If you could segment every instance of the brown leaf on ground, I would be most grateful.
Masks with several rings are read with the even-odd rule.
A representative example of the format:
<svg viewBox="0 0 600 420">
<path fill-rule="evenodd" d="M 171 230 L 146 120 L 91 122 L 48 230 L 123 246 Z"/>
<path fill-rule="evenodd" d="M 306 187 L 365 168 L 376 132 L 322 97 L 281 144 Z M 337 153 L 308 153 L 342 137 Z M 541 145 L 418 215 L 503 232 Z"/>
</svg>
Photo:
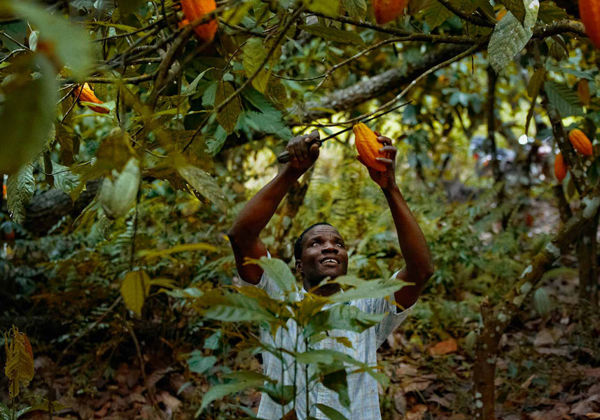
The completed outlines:
<svg viewBox="0 0 600 420">
<path fill-rule="evenodd" d="M 434 356 L 443 355 L 451 353 L 456 352 L 458 348 L 456 340 L 452 338 L 444 341 L 439 342 L 429 349 L 430 355 Z"/>
<path fill-rule="evenodd" d="M 406 414 L 405 418 L 407 419 L 405 420 L 420 420 L 424 419 L 425 415 L 425 414 L 428 410 L 427 406 L 426 406 L 422 404 L 418 404 L 410 409 Z"/>
</svg>

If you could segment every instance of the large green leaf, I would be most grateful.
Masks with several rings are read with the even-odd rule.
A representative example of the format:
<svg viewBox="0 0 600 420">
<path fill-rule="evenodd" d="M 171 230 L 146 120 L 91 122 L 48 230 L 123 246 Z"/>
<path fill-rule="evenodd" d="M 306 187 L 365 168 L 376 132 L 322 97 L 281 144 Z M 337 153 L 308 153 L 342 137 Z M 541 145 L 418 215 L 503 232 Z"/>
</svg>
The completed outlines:
<svg viewBox="0 0 600 420">
<path fill-rule="evenodd" d="M 352 331 L 359 333 L 379 323 L 385 316 L 385 314 L 370 314 L 364 312 L 352 305 L 337 305 L 327 310 L 322 311 L 313 316 L 306 327 L 303 332 L 307 337 L 317 334 L 320 332 L 336 329 Z"/>
<path fill-rule="evenodd" d="M 420 6 L 420 9 L 418 15 L 428 26 L 431 31 L 445 22 L 445 21 L 453 15 L 446 7 L 436 0 L 424 0 Z"/>
<path fill-rule="evenodd" d="M 249 77 L 257 71 L 267 55 L 268 50 L 261 38 L 252 38 L 248 40 L 243 48 L 243 52 L 242 63 L 247 77 Z M 252 86 L 260 92 L 263 93 L 266 91 L 268 82 L 270 77 L 271 71 L 267 65 L 261 69 L 257 75 L 252 81 Z"/>
<path fill-rule="evenodd" d="M 17 173 L 9 176 L 7 183 L 7 207 L 10 215 L 15 222 L 21 224 L 25 221 L 25 207 L 33 195 L 35 187 L 35 181 L 33 175 L 33 167 L 31 164 L 27 164 L 20 169 Z"/>
<path fill-rule="evenodd" d="M 44 56 L 36 54 L 15 62 L 12 66 L 12 73 L 5 77 L 0 91 L 4 96 L 0 117 L 0 125 L 2 132 L 0 139 L 0 173 L 13 174 L 17 172 L 21 166 L 35 158 L 41 151 L 47 141 L 52 128 L 52 122 L 55 115 L 58 87 L 56 79 L 56 74 L 49 60 Z"/>
<path fill-rule="evenodd" d="M 367 5 L 365 0 L 342 0 L 343 7 L 348 13 L 351 17 L 356 18 L 362 18 L 366 16 L 367 10 Z"/>
<path fill-rule="evenodd" d="M 330 16 L 335 17 L 339 15 L 339 11 L 340 5 L 339 0 L 304 0 L 304 4 L 309 10 L 322 13 Z"/>
<path fill-rule="evenodd" d="M 124 302 L 127 308 L 133 312 L 140 318 L 142 315 L 142 308 L 146 298 L 149 294 L 150 286 L 150 280 L 148 274 L 144 271 L 133 271 L 126 274 L 122 282 L 120 290 Z"/>
<path fill-rule="evenodd" d="M 236 125 L 239 116 L 242 110 L 240 98 L 237 96 L 217 114 L 217 120 L 229 135 L 232 133 Z M 232 94 L 233 94 L 235 90 L 231 83 L 222 81 L 220 81 L 217 87 L 215 101 L 216 105 L 221 103 Z"/>
<path fill-rule="evenodd" d="M 224 292 L 214 290 L 208 292 L 192 301 L 205 318 L 228 322 L 261 321 L 274 322 L 276 325 L 279 321 L 276 317 L 262 306 L 258 300 L 253 298 L 236 293 Z"/>
<path fill-rule="evenodd" d="M 350 408 L 350 400 L 348 392 L 347 374 L 344 368 L 336 371 L 329 373 L 324 376 L 322 380 L 322 384 L 326 387 L 334 391 L 338 394 L 338 399 L 341 404 L 345 407 Z"/>
<path fill-rule="evenodd" d="M 362 280 L 352 276 L 342 276 L 336 279 L 336 282 L 344 286 L 350 285 L 352 288 L 344 290 L 329 297 L 329 300 L 336 303 L 349 302 L 354 300 L 370 298 L 381 298 L 389 296 L 409 283 L 394 278 L 386 279 Z"/>
<path fill-rule="evenodd" d="M 196 414 L 198 414 L 207 407 L 210 403 L 227 395 L 242 391 L 248 388 L 256 388 L 262 386 L 265 381 L 270 382 L 270 378 L 255 372 L 236 372 L 237 376 L 234 376 L 235 379 L 231 382 L 214 386 L 203 396 L 201 408 Z"/>
<path fill-rule="evenodd" d="M 538 0 L 526 0 L 526 15 L 523 24 L 509 11 L 502 20 L 496 24 L 488 45 L 488 50 L 490 63 L 496 72 L 499 73 L 514 59 L 515 55 L 521 51 L 529 41 L 533 33 L 532 28 L 536 21 L 539 8 L 539 4 Z"/>
<path fill-rule="evenodd" d="M 227 206 L 226 205 L 225 197 L 220 187 L 211 176 L 211 175 L 201 169 L 191 165 L 183 165 L 178 167 L 178 172 L 190 185 L 197 192 L 209 200 L 223 211 L 226 211 Z"/>
<path fill-rule="evenodd" d="M 298 290 L 297 282 L 293 274 L 285 262 L 279 259 L 263 257 L 258 260 L 248 260 L 253 264 L 257 264 L 264 270 L 266 275 L 275 282 L 282 291 L 287 294 Z"/>
<path fill-rule="evenodd" d="M 83 81 L 91 70 L 93 65 L 93 46 L 87 33 L 84 29 L 76 26 L 59 16 L 50 14 L 44 9 L 36 5 L 32 2 L 19 1 L 17 2 L 12 2 L 11 6 L 14 12 L 30 21 L 33 26 L 40 31 L 39 39 L 51 44 L 51 46 L 61 62 L 65 64 L 76 80 Z"/>
<path fill-rule="evenodd" d="M 336 410 L 330 407 L 323 404 L 316 404 L 317 408 L 331 420 L 347 420 L 347 419 L 343 414 Z"/>
<path fill-rule="evenodd" d="M 563 118 L 570 116 L 579 116 L 583 115 L 583 110 L 577 93 L 565 85 L 550 81 L 546 81 L 544 85 L 545 91 L 548 97 L 549 102 L 555 107 Z"/>
<path fill-rule="evenodd" d="M 202 352 L 198 350 L 194 350 L 190 355 L 187 361 L 190 371 L 199 374 L 203 374 L 211 368 L 212 368 L 218 359 L 214 356 L 204 356 Z"/>
</svg>

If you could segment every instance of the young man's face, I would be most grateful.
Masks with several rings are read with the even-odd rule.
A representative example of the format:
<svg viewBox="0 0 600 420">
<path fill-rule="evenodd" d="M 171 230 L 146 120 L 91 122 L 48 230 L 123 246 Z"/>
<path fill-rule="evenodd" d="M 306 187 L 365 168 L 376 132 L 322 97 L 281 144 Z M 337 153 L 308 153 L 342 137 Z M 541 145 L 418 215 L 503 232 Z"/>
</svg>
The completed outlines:
<svg viewBox="0 0 600 420">
<path fill-rule="evenodd" d="M 302 242 L 302 256 L 300 260 L 296 262 L 296 268 L 302 275 L 306 283 L 311 287 L 318 285 L 324 278 L 328 277 L 333 278 L 347 274 L 348 256 L 343 239 L 336 229 L 328 225 L 318 225 L 305 233 Z"/>
</svg>

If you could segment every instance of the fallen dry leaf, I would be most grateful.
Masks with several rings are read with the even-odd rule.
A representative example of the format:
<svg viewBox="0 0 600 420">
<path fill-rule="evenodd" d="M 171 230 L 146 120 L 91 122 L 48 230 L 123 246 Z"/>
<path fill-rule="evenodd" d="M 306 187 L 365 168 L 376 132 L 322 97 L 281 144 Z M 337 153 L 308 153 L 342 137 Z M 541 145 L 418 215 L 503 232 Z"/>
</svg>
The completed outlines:
<svg viewBox="0 0 600 420">
<path fill-rule="evenodd" d="M 444 341 L 439 342 L 429 349 L 429 353 L 433 356 L 449 354 L 450 353 L 456 352 L 458 348 L 456 340 L 452 338 Z"/>
</svg>

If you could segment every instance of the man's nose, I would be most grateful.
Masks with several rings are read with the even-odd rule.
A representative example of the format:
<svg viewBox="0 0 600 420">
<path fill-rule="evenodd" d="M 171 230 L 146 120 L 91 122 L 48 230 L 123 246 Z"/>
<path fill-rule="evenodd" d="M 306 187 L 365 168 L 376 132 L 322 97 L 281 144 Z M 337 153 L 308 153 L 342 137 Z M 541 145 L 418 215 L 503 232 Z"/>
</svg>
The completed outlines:
<svg viewBox="0 0 600 420">
<path fill-rule="evenodd" d="M 326 243 L 322 250 L 322 252 L 328 252 L 337 254 L 339 251 L 335 244 L 330 243 Z"/>
</svg>

